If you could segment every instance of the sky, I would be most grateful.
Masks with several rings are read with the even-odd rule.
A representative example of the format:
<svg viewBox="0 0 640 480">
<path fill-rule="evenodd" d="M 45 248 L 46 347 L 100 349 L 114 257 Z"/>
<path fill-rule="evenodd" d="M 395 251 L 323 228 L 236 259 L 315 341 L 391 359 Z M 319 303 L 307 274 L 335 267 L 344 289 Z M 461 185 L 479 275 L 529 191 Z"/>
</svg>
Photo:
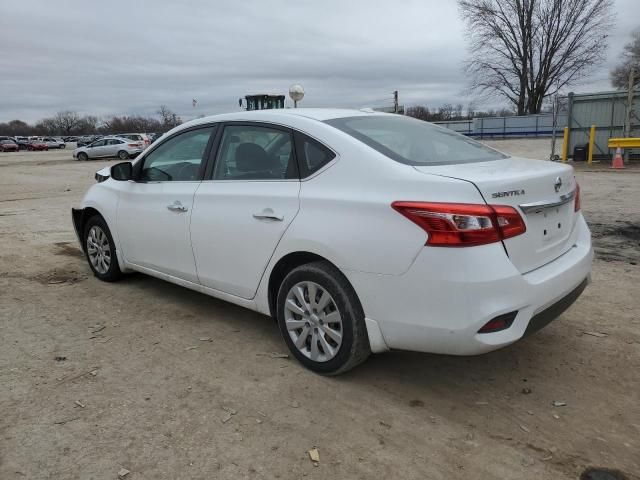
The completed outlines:
<svg viewBox="0 0 640 480">
<path fill-rule="evenodd" d="M 355 108 L 391 106 L 393 90 L 399 90 L 400 104 L 438 106 L 444 103 L 469 103 L 462 65 L 466 56 L 464 28 L 455 0 L 251 0 L 233 1 L 211 0 L 115 0 L 103 1 L 71 0 L 4 0 L 0 22 L 0 122 L 18 119 L 33 122 L 65 109 L 103 117 L 110 115 L 153 115 L 163 103 L 185 120 L 205 115 L 239 110 L 238 98 L 257 93 L 287 94 L 290 85 L 296 83 L 305 87 L 305 97 L 299 106 L 314 107 L 334 106 Z M 616 24 L 610 35 L 607 61 L 572 91 L 598 91 L 611 89 L 608 76 L 632 30 L 640 25 L 638 0 L 615 0 Z M 475 102 L 480 109 L 507 105 L 500 101 Z"/>
</svg>

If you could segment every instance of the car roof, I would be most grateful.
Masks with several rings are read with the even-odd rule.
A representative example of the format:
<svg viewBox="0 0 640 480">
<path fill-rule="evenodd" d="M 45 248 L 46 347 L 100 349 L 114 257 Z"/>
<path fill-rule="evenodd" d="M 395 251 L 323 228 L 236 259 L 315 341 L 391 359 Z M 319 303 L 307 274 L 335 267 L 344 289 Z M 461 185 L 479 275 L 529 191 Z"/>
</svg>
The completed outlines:
<svg viewBox="0 0 640 480">
<path fill-rule="evenodd" d="M 192 120 L 181 125 L 179 129 L 186 128 L 202 124 L 221 121 L 240 121 L 244 120 L 272 122 L 283 121 L 297 117 L 304 117 L 322 122 L 331 119 L 358 116 L 388 116 L 393 114 L 378 112 L 368 109 L 357 110 L 353 109 L 323 108 L 298 108 L 290 109 L 276 109 L 244 111 L 208 116 Z"/>
</svg>

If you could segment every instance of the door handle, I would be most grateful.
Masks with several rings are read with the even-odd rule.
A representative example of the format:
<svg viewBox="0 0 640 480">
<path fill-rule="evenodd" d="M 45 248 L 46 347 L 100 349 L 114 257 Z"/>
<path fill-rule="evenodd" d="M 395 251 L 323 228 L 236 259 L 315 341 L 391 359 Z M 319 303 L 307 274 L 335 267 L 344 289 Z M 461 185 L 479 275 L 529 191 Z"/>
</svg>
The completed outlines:
<svg viewBox="0 0 640 480">
<path fill-rule="evenodd" d="M 264 220 L 283 221 L 284 217 L 281 215 L 277 215 L 271 208 L 267 208 L 262 211 L 263 212 L 253 214 L 253 218 L 260 220 Z"/>
<path fill-rule="evenodd" d="M 167 205 L 167 209 L 174 212 L 185 212 L 189 209 L 188 208 L 182 205 L 180 201 L 175 201 L 173 204 Z"/>
</svg>

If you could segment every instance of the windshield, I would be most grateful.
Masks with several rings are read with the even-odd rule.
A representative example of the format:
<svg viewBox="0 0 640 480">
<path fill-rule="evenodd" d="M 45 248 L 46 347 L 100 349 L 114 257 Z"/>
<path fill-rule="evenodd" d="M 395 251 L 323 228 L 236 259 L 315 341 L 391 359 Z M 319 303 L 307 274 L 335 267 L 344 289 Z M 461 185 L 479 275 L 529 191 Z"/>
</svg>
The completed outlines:
<svg viewBox="0 0 640 480">
<path fill-rule="evenodd" d="M 455 132 L 426 122 L 408 117 L 395 115 L 386 116 L 378 115 L 376 116 L 361 116 L 340 118 L 324 121 L 328 124 L 352 136 L 381 153 L 398 162 L 416 166 L 453 164 L 477 162 L 507 158 L 505 155 L 482 144 Z"/>
</svg>

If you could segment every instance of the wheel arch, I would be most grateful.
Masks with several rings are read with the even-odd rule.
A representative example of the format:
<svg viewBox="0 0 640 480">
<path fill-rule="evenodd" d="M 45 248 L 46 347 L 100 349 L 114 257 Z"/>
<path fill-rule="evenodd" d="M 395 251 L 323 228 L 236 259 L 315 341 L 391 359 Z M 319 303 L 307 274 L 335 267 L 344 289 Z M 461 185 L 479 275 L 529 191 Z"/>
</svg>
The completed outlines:
<svg viewBox="0 0 640 480">
<path fill-rule="evenodd" d="M 92 217 L 96 215 L 100 216 L 104 221 L 109 229 L 112 238 L 115 244 L 119 266 L 122 272 L 129 271 L 126 266 L 123 256 L 118 233 L 114 227 L 115 219 L 106 214 L 102 211 L 92 202 L 92 204 L 80 209 L 72 209 L 72 214 L 74 226 L 83 252 L 85 251 L 84 232 L 87 221 Z"/>
<path fill-rule="evenodd" d="M 74 210 L 74 226 L 81 245 L 82 250 L 85 251 L 84 233 L 86 224 L 88 219 L 96 215 L 100 216 L 108 225 L 107 219 L 98 210 L 93 207 L 86 207 L 80 210 Z"/>
<path fill-rule="evenodd" d="M 273 318 L 277 318 L 276 305 L 279 286 L 290 271 L 302 265 L 319 261 L 324 261 L 330 264 L 337 269 L 338 267 L 332 262 L 323 256 L 307 251 L 295 251 L 282 256 L 276 263 L 270 272 L 267 290 L 267 294 L 270 314 Z"/>
</svg>

